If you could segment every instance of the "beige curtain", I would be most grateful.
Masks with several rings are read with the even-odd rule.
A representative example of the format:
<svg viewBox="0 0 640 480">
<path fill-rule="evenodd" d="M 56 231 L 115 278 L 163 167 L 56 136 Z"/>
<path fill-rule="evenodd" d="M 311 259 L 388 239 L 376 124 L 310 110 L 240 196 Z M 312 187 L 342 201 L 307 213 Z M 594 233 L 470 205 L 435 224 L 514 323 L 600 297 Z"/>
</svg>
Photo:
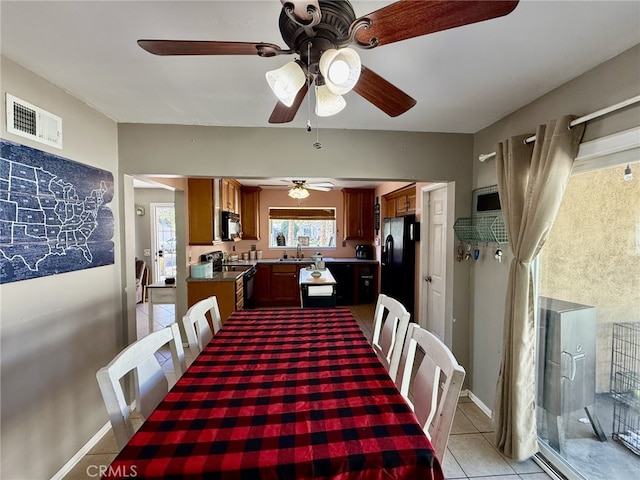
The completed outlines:
<svg viewBox="0 0 640 480">
<path fill-rule="evenodd" d="M 514 257 L 511 263 L 505 305 L 502 361 L 496 391 L 496 399 L 493 415 L 496 446 L 506 455 L 521 462 L 538 452 L 535 409 L 535 346 L 536 340 L 534 320 L 534 299 L 531 265 L 545 241 L 559 209 L 584 130 L 584 125 L 568 128 L 573 117 L 566 116 L 537 128 L 535 143 L 525 144 L 524 140 L 531 134 L 514 137 L 497 146 L 496 159 L 498 186 L 506 229 Z"/>
</svg>

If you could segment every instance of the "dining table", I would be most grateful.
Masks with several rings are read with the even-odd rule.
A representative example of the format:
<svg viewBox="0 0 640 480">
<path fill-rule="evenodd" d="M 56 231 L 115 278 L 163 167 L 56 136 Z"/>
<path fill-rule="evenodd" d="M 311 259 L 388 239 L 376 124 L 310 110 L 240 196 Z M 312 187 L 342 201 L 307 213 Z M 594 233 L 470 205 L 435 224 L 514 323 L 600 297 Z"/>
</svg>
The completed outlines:
<svg viewBox="0 0 640 480">
<path fill-rule="evenodd" d="M 411 409 L 378 359 L 349 308 L 296 308 L 292 309 L 243 310 L 233 313 L 109 466 L 103 478 L 193 479 L 200 478 L 226 480 L 289 479 L 444 479 L 441 466 L 428 439 Z"/>
</svg>

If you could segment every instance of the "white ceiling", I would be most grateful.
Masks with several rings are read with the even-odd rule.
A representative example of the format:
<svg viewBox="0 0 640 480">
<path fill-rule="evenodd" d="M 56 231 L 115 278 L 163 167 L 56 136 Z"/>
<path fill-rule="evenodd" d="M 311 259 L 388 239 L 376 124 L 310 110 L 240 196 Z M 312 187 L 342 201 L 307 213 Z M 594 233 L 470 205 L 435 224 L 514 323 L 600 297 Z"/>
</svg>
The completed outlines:
<svg viewBox="0 0 640 480">
<path fill-rule="evenodd" d="M 265 72 L 280 66 L 293 57 L 213 56 L 158 57 L 145 52 L 135 43 L 140 38 L 245 41 L 274 43 L 286 49 L 277 27 L 281 4 L 276 0 L 248 1 L 21 1 L 1 0 L 1 53 L 65 90 L 118 122 L 184 124 L 223 126 L 273 127 L 267 121 L 276 103 L 264 77 Z M 508 16 L 358 52 L 364 64 L 416 99 L 418 104 L 403 115 L 392 119 L 353 92 L 346 95 L 347 108 L 336 116 L 319 119 L 322 128 L 475 133 L 558 86 L 640 42 L 640 1 L 553 1 L 523 0 Z M 393 2 L 353 0 L 352 5 L 358 17 Z M 305 100 L 294 121 L 283 126 L 305 128 L 308 116 Z"/>
<path fill-rule="evenodd" d="M 141 38 L 271 42 L 286 48 L 278 29 L 280 1 L 20 1 L 1 1 L 1 53 L 86 102 L 118 122 L 165 123 L 230 126 L 265 126 L 276 103 L 263 74 L 289 61 L 293 57 L 215 56 L 161 57 L 144 52 L 135 42 Z M 392 119 L 353 92 L 346 95 L 347 109 L 334 117 L 319 119 L 325 128 L 474 133 L 545 93 L 640 42 L 640 1 L 541 1 L 523 0 L 508 16 L 375 48 L 369 51 L 359 50 L 363 63 L 415 98 L 418 103 L 412 110 Z M 352 1 L 356 15 L 364 15 L 392 1 Z M 306 101 L 293 122 L 285 126 L 305 127 L 307 119 Z"/>
</svg>

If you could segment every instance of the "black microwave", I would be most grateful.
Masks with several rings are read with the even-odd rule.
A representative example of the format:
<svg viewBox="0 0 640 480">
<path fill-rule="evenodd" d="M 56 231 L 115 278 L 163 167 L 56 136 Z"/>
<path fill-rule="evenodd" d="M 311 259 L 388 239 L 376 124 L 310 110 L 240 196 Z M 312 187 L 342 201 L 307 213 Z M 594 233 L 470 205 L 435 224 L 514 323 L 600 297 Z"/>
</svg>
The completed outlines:
<svg viewBox="0 0 640 480">
<path fill-rule="evenodd" d="M 240 240 L 242 236 L 242 229 L 239 215 L 232 212 L 222 211 L 222 220 L 221 224 L 222 230 L 222 241 L 231 241 Z"/>
</svg>

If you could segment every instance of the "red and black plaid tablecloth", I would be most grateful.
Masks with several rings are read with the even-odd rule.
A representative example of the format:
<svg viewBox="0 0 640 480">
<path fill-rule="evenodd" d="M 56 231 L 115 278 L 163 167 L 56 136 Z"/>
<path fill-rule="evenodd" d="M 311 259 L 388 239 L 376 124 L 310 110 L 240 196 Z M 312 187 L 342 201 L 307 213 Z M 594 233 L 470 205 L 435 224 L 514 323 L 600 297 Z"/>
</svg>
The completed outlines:
<svg viewBox="0 0 640 480">
<path fill-rule="evenodd" d="M 430 443 L 384 368 L 378 360 L 349 310 L 337 309 L 249 310 L 234 313 L 110 466 L 106 477 L 169 478 L 177 479 L 198 478 L 233 480 L 330 478 L 339 479 L 442 479 L 443 475 Z"/>
</svg>

